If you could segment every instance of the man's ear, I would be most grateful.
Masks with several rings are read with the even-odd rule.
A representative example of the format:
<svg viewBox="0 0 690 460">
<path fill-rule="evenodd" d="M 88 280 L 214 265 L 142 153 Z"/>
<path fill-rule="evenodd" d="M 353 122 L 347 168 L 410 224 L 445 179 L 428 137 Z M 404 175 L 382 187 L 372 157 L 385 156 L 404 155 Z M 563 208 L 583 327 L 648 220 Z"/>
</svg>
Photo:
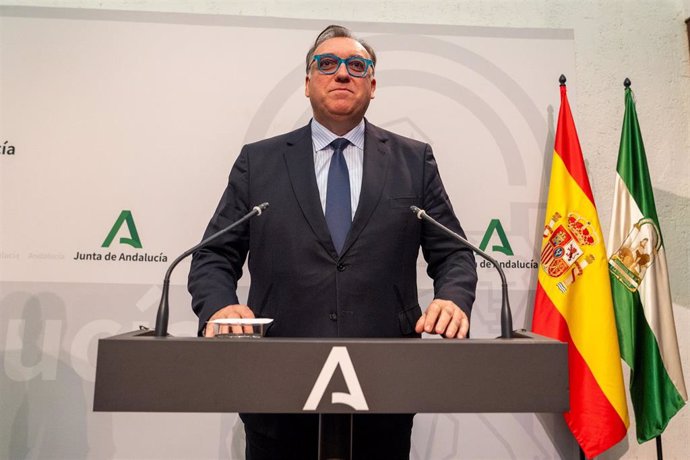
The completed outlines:
<svg viewBox="0 0 690 460">
<path fill-rule="evenodd" d="M 310 97 L 309 92 L 309 85 L 310 79 L 308 75 L 305 78 L 305 95 L 307 98 Z"/>
<path fill-rule="evenodd" d="M 371 94 L 370 99 L 374 99 L 375 97 L 376 83 L 376 79 L 374 78 L 372 78 L 371 83 Z"/>
</svg>

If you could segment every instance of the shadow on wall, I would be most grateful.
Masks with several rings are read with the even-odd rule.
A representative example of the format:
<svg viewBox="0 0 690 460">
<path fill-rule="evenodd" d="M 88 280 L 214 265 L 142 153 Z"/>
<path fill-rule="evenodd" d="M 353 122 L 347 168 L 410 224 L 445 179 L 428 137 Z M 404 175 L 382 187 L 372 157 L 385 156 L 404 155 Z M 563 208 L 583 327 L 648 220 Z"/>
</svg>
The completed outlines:
<svg viewBox="0 0 690 460">
<path fill-rule="evenodd" d="M 245 455 L 245 448 L 246 444 L 245 437 L 244 425 L 237 414 L 222 414 L 221 421 L 218 456 L 218 460 L 225 460 L 242 459 Z"/>
<path fill-rule="evenodd" d="M 544 152 L 542 171 L 542 175 L 538 201 L 540 209 L 537 215 L 534 236 L 535 247 L 532 256 L 533 260 L 540 261 L 541 245 L 543 238 L 546 207 L 549 189 L 551 170 L 555 141 L 555 122 L 554 107 L 550 105 L 547 108 L 547 116 L 548 130 L 543 152 Z M 532 318 L 536 293 L 538 270 L 532 273 L 528 286 L 531 290 L 528 296 L 525 317 L 525 321 L 523 327 L 528 330 L 531 330 Z"/>
<path fill-rule="evenodd" d="M 84 393 L 83 382 L 70 366 L 60 359 L 61 345 L 66 327 L 65 307 L 61 298 L 49 293 L 36 295 L 20 292 L 13 292 L 0 300 L 0 312 L 5 330 L 0 332 L 4 350 L 3 362 L 4 368 L 0 376 L 0 414 L 0 458 L 17 459 L 34 458 L 51 459 L 86 459 L 89 449 L 86 422 L 87 404 Z"/>
<path fill-rule="evenodd" d="M 687 237 L 688 212 L 690 212 L 690 198 L 681 196 L 659 189 L 654 189 L 654 195 L 667 258 L 673 302 L 690 310 L 690 281 L 688 277 L 688 267 L 690 263 L 690 244 Z"/>
</svg>

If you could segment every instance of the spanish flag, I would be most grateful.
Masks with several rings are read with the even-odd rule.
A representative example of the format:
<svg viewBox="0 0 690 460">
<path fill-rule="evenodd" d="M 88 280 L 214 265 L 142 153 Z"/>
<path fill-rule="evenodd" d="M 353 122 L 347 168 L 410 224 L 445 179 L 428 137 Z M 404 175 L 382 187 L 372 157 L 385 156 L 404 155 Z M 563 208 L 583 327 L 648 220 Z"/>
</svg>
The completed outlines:
<svg viewBox="0 0 690 460">
<path fill-rule="evenodd" d="M 595 457 L 620 441 L 626 434 L 629 424 L 608 268 L 608 261 L 601 229 L 577 134 L 567 98 L 565 78 L 561 77 L 561 102 L 555 142 L 533 318 L 533 332 L 568 343 L 570 410 L 564 414 L 565 420 L 587 458 Z"/>
</svg>

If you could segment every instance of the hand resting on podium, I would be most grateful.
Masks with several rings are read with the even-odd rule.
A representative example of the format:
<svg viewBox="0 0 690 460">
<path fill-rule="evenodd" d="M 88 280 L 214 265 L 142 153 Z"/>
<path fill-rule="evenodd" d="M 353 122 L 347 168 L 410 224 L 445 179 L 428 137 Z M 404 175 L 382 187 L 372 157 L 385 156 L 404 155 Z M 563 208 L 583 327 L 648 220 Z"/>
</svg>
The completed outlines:
<svg viewBox="0 0 690 460">
<path fill-rule="evenodd" d="M 234 304 L 236 305 L 229 305 L 217 311 L 209 320 L 210 321 L 218 319 L 233 318 L 255 318 L 253 311 L 246 305 Z M 244 326 L 236 325 L 222 325 L 220 328 L 220 334 L 228 334 L 231 330 L 233 334 L 241 334 L 243 333 L 250 334 L 254 331 L 251 325 Z M 213 327 L 206 327 L 204 331 L 204 337 L 214 337 L 215 331 Z"/>
<path fill-rule="evenodd" d="M 455 338 L 462 339 L 466 337 L 469 329 L 469 320 L 466 314 L 452 301 L 440 299 L 434 299 L 416 323 L 415 330 L 418 333 L 426 332 L 440 334 L 447 338 Z"/>
</svg>

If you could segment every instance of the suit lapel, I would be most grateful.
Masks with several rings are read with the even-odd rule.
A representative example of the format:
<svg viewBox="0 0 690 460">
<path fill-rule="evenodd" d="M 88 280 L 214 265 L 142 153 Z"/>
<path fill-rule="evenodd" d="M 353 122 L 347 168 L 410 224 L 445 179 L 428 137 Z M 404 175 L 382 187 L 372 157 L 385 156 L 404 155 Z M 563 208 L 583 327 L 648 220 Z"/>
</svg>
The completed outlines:
<svg viewBox="0 0 690 460">
<path fill-rule="evenodd" d="M 320 202 L 320 197 L 315 175 L 312 138 L 310 125 L 295 132 L 288 140 L 284 156 L 293 190 L 303 213 L 317 239 L 333 258 L 337 259 L 338 255 L 333 245 Z"/>
<path fill-rule="evenodd" d="M 388 162 L 391 157 L 387 143 L 387 137 L 383 131 L 366 122 L 365 135 L 362 186 L 359 201 L 353 222 L 343 247 L 343 255 L 359 236 L 367 224 L 380 199 L 387 177 Z"/>
</svg>

